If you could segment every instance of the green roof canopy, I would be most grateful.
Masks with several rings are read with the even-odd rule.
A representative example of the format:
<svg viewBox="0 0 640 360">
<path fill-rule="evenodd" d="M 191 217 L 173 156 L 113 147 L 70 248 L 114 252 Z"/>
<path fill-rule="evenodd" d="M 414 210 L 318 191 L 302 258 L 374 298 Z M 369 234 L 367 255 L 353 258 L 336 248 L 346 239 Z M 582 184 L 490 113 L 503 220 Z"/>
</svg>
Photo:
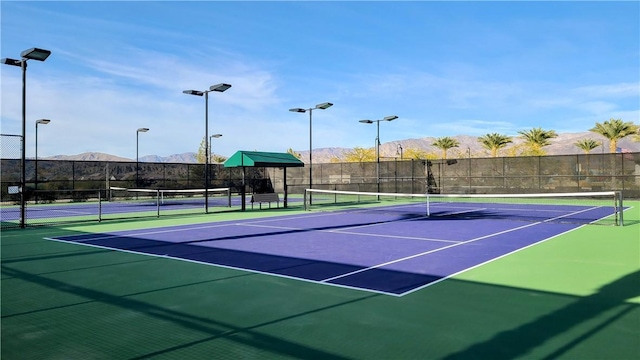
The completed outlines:
<svg viewBox="0 0 640 360">
<path fill-rule="evenodd" d="M 259 151 L 238 151 L 224 162 L 224 167 L 303 167 L 304 163 L 298 159 L 293 155 L 289 153 L 257 152 Z"/>
</svg>

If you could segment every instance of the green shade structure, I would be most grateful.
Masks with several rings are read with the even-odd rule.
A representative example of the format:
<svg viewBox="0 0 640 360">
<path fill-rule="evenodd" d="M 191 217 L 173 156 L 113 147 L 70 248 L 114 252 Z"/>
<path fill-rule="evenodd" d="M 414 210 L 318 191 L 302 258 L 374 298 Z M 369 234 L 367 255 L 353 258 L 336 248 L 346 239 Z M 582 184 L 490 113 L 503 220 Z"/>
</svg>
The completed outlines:
<svg viewBox="0 0 640 360">
<path fill-rule="evenodd" d="M 243 181 L 241 193 L 242 199 L 242 210 L 246 210 L 245 197 L 245 172 L 247 167 L 272 167 L 283 168 L 284 173 L 283 177 L 284 181 L 284 207 L 287 208 L 287 197 L 288 199 L 286 180 L 286 167 L 304 167 L 304 163 L 293 155 L 289 153 L 259 152 L 260 151 L 238 151 L 223 163 L 225 168 L 238 167 L 242 167 L 243 171 Z"/>
<path fill-rule="evenodd" d="M 304 163 L 293 155 L 289 153 L 257 152 L 259 151 L 238 151 L 224 162 L 224 167 L 300 167 L 304 167 Z"/>
</svg>

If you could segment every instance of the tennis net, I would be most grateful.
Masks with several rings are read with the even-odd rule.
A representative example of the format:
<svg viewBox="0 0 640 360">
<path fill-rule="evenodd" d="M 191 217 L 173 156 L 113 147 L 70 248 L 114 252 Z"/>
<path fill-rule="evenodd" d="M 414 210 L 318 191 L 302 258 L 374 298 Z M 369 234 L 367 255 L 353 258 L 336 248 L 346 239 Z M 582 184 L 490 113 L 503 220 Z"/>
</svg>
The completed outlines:
<svg viewBox="0 0 640 360">
<path fill-rule="evenodd" d="M 501 219 L 548 222 L 562 222 L 586 224 L 623 225 L 623 201 L 620 191 L 565 193 L 509 194 L 411 194 L 341 191 L 314 189 L 306 189 L 304 198 L 305 210 L 374 212 L 401 213 L 405 216 L 421 216 L 436 219 L 464 218 L 469 219 Z"/>
<path fill-rule="evenodd" d="M 131 212 L 132 213 L 148 212 L 150 211 L 155 212 L 159 216 L 161 210 L 165 212 L 178 212 L 186 210 L 201 209 L 205 209 L 205 199 L 208 200 L 206 208 L 213 207 L 231 207 L 231 192 L 230 188 L 199 189 L 137 189 L 117 187 L 109 187 L 108 202 L 101 205 L 100 214 L 119 213 Z"/>
<path fill-rule="evenodd" d="M 222 205 L 231 206 L 231 195 L 230 188 L 198 189 L 136 189 L 116 187 L 110 187 L 109 201 L 121 201 L 130 202 L 133 204 L 140 204 L 149 203 L 155 205 L 165 206 L 174 205 L 204 205 L 205 192 L 208 192 L 209 201 L 216 205 Z"/>
</svg>

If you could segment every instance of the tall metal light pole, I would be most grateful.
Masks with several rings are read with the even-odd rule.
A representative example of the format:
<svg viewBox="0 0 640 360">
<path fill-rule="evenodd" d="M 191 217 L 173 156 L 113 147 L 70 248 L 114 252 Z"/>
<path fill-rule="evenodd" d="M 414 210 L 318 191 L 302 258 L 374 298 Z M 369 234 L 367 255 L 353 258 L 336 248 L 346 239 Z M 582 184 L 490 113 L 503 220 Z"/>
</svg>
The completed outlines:
<svg viewBox="0 0 640 360">
<path fill-rule="evenodd" d="M 211 156 L 213 155 L 212 150 L 212 143 L 214 138 L 218 138 L 222 137 L 222 134 L 214 134 L 209 137 L 209 155 Z M 213 162 L 213 158 L 211 158 L 211 162 Z"/>
<path fill-rule="evenodd" d="M 139 187 L 139 133 L 144 132 L 148 132 L 150 128 L 138 128 L 136 132 L 136 188 Z"/>
<path fill-rule="evenodd" d="M 209 154 L 212 155 L 213 155 L 212 150 L 212 144 L 213 138 L 219 138 L 223 136 L 222 134 L 215 134 L 210 136 L 209 137 L 210 141 L 209 142 Z"/>
<path fill-rule="evenodd" d="M 26 173 L 26 159 L 25 161 L 26 153 L 25 149 L 26 147 L 26 77 L 27 61 L 31 59 L 32 60 L 45 61 L 52 52 L 49 50 L 35 48 L 31 48 L 21 52 L 21 60 L 19 60 L 8 58 L 2 58 L 0 61 L 3 64 L 18 66 L 22 68 L 22 137 L 21 160 L 21 172 L 20 195 L 20 228 L 25 228 L 25 217 L 26 213 L 25 209 Z"/>
<path fill-rule="evenodd" d="M 229 89 L 232 85 L 224 83 L 214 85 L 210 86 L 209 90 L 202 91 L 196 90 L 184 90 L 183 93 L 191 95 L 202 96 L 204 95 L 205 99 L 205 166 L 205 213 L 208 213 L 208 197 L 209 175 L 209 169 L 210 155 L 208 152 L 209 147 L 208 122 L 208 92 L 223 92 Z"/>
<path fill-rule="evenodd" d="M 379 152 L 380 146 L 380 136 L 379 125 L 381 121 L 392 121 L 398 118 L 398 116 L 393 115 L 391 116 L 387 116 L 380 120 L 358 120 L 362 123 L 368 124 L 377 123 L 376 151 L 376 160 L 377 164 L 376 168 L 377 186 L 377 191 L 380 192 L 380 156 Z"/>
<path fill-rule="evenodd" d="M 44 125 L 50 123 L 51 120 L 47 119 L 38 119 L 40 120 L 36 120 L 35 125 L 35 188 L 37 191 L 38 183 L 38 125 L 40 124 Z"/>
<path fill-rule="evenodd" d="M 312 111 L 316 109 L 320 109 L 324 110 L 334 105 L 328 102 L 327 102 L 316 105 L 314 108 L 302 109 L 304 108 L 293 108 L 289 109 L 289 111 L 301 113 L 309 112 L 309 188 L 312 189 L 312 168 L 313 164 L 312 157 Z M 309 200 L 311 204 L 311 197 L 310 195 Z"/>
</svg>

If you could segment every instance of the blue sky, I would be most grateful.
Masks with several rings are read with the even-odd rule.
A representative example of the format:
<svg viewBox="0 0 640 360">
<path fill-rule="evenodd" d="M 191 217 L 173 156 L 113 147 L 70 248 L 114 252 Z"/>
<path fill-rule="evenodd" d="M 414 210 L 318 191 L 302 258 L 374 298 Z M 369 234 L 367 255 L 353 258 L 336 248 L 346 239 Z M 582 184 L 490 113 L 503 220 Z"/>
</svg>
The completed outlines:
<svg viewBox="0 0 640 360">
<path fill-rule="evenodd" d="M 224 136 L 213 141 L 213 152 L 230 157 L 236 150 L 303 151 L 309 148 L 309 115 L 287 111 L 294 107 L 310 108 L 327 101 L 335 106 L 313 112 L 313 148 L 373 146 L 376 133 L 375 125 L 360 124 L 357 120 L 397 115 L 399 120 L 379 124 L 382 143 L 414 138 L 485 134 L 493 131 L 508 135 L 536 127 L 563 132 L 585 132 L 595 124 L 615 117 L 638 123 L 640 118 L 640 2 L 363 2 L 267 2 L 170 1 L 48 2 L 1 1 L 1 57 L 18 58 L 21 51 L 35 46 L 53 51 L 45 62 L 29 61 L 27 76 L 27 156 L 34 156 L 35 120 L 48 117 L 52 123 L 38 128 L 38 156 L 102 152 L 129 158 L 136 157 L 136 128 L 147 127 L 151 130 L 139 136 L 139 156 L 154 154 L 162 156 L 196 151 L 204 135 L 204 98 L 182 94 L 187 89 L 204 90 L 217 83 L 233 84 L 227 92 L 209 94 L 209 134 L 220 133 Z M 1 133 L 21 134 L 21 74 L 19 68 L 1 65 Z"/>
</svg>

